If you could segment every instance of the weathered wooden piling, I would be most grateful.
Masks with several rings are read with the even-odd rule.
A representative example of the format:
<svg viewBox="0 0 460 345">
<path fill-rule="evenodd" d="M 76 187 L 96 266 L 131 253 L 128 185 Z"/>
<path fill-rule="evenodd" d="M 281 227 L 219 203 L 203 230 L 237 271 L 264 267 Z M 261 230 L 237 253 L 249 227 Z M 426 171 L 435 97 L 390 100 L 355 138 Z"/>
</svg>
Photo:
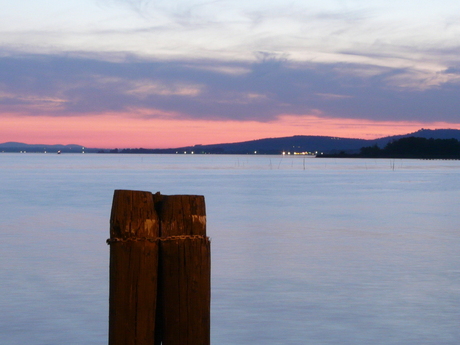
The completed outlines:
<svg viewBox="0 0 460 345">
<path fill-rule="evenodd" d="M 136 345 L 153 344 L 155 337 L 155 326 L 158 274 L 158 251 L 159 219 L 154 207 L 153 196 L 148 192 L 121 190 L 116 190 L 114 194 L 110 224 L 110 277 L 109 306 L 109 345 Z"/>
<path fill-rule="evenodd" d="M 165 196 L 157 203 L 160 222 L 160 231 L 159 288 L 158 323 L 161 334 L 162 344 L 167 345 L 210 345 L 210 244 L 206 234 L 206 218 L 204 196 L 176 195 L 174 196 Z M 160 344 L 157 339 L 156 345 Z"/>
<path fill-rule="evenodd" d="M 206 234 L 206 218 L 204 196 L 182 195 L 167 196 L 148 192 L 115 190 L 111 217 L 110 238 L 107 243 L 111 244 L 110 257 L 110 274 L 109 345 L 131 344 L 136 345 L 210 345 L 210 244 Z"/>
</svg>

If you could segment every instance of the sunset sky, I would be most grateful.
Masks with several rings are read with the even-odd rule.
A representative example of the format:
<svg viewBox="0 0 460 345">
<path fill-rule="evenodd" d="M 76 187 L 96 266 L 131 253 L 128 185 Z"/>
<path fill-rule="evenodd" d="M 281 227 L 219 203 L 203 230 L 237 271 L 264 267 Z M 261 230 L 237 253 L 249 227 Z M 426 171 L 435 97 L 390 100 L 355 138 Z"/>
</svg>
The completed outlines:
<svg viewBox="0 0 460 345">
<path fill-rule="evenodd" d="M 47 0 L 0 1 L 0 142 L 17 141 L 33 144 L 78 144 L 90 147 L 136 147 L 159 148 L 238 141 L 296 135 L 324 135 L 370 139 L 389 135 L 410 133 L 422 128 L 460 128 L 460 2 L 452 0 L 366 0 L 285 1 L 225 0 L 220 1 L 184 0 Z"/>
</svg>

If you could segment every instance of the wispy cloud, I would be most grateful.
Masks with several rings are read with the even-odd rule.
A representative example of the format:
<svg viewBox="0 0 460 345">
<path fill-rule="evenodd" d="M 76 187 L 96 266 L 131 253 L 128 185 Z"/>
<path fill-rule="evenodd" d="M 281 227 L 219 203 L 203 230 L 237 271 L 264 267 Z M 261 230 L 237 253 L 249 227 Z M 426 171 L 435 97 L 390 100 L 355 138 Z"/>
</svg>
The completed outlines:
<svg viewBox="0 0 460 345">
<path fill-rule="evenodd" d="M 280 0 L 265 1 L 263 5 L 255 1 L 223 0 L 217 1 L 189 0 L 185 1 L 143 0 L 100 0 L 81 2 L 70 0 L 53 6 L 35 5 L 32 16 L 8 6 L 3 9 L 6 20 L 0 24 L 3 46 L 16 51 L 50 53 L 69 51 L 104 52 L 130 52 L 136 55 L 166 59 L 206 58 L 229 61 L 255 61 L 254 52 L 261 51 L 284 54 L 294 61 L 301 62 L 309 61 L 335 63 L 339 62 L 403 68 L 424 69 L 429 62 L 432 69 L 442 70 L 449 66 L 448 60 L 457 59 L 455 55 L 447 55 L 448 50 L 454 51 L 459 49 L 458 37 L 460 27 L 457 14 L 460 6 L 451 0 L 441 0 L 435 5 L 428 2 L 409 0 L 403 3 L 375 0 L 364 2 L 311 1 L 286 3 Z"/>
</svg>

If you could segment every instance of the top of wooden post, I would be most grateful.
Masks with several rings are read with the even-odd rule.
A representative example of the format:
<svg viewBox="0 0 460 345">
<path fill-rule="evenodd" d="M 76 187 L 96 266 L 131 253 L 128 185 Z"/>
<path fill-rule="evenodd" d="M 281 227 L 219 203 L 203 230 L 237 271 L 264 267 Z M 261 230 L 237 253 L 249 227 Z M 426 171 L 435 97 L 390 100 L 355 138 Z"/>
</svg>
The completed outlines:
<svg viewBox="0 0 460 345">
<path fill-rule="evenodd" d="M 113 200 L 110 224 L 110 235 L 111 239 L 118 238 L 122 239 L 135 238 L 144 238 L 156 239 L 159 235 L 159 219 L 155 208 L 153 196 L 151 192 L 126 190 L 115 190 Z"/>
<path fill-rule="evenodd" d="M 206 218 L 205 201 L 204 196 L 198 195 L 162 195 L 159 193 L 154 194 L 154 200 L 160 220 L 160 236 L 162 237 L 188 235 L 193 236 L 193 235 L 206 236 Z"/>
</svg>

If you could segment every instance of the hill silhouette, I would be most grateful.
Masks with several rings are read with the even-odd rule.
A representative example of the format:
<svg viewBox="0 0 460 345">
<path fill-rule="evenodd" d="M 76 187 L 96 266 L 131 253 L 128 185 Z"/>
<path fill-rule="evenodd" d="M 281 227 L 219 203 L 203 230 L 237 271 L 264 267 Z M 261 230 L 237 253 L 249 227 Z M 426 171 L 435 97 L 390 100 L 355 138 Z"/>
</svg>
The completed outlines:
<svg viewBox="0 0 460 345">
<path fill-rule="evenodd" d="M 0 152 L 22 152 L 37 153 L 42 152 L 55 153 L 59 151 L 64 153 L 72 153 L 93 152 L 97 152 L 97 149 L 87 148 L 81 145 L 72 144 L 68 145 L 64 145 L 56 144 L 58 145 L 35 144 L 28 144 L 17 142 L 8 142 L 0 144 Z"/>
<path fill-rule="evenodd" d="M 439 139 L 455 139 L 460 140 L 460 130 L 450 129 L 440 129 L 436 130 L 422 129 L 413 133 L 403 135 L 391 136 L 371 140 L 361 139 L 355 139 L 325 136 L 304 136 L 300 135 L 296 136 L 275 138 L 268 138 L 241 142 L 233 143 L 226 143 L 207 145 L 198 145 L 167 149 L 159 149 L 155 150 L 143 149 L 129 149 L 121 150 L 121 152 L 131 153 L 182 153 L 184 152 L 226 154 L 276 154 L 301 152 L 332 154 L 336 154 L 343 152 L 350 154 L 355 154 L 359 153 L 362 147 L 378 145 L 376 147 L 383 148 L 390 142 L 407 137 L 415 137 Z"/>
</svg>

